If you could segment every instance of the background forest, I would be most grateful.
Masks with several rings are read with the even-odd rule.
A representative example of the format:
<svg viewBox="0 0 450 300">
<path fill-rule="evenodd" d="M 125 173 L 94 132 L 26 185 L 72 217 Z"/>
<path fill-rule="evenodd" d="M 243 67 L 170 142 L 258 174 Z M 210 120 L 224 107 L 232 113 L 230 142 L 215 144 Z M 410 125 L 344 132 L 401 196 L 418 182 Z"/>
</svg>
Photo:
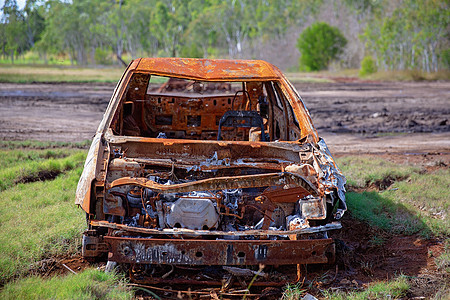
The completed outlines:
<svg viewBox="0 0 450 300">
<path fill-rule="evenodd" d="M 315 22 L 325 22 L 339 30 L 347 41 L 336 59 L 326 67 L 333 69 L 359 68 L 364 57 L 369 57 L 380 70 L 418 70 L 433 72 L 449 68 L 450 62 L 450 6 L 448 0 L 205 0 L 53 0 L 47 1 L 27 0 L 21 9 L 15 0 L 5 0 L 1 8 L 0 23 L 0 53 L 3 62 L 13 63 L 18 60 L 34 63 L 55 63 L 64 61 L 68 64 L 88 65 L 126 64 L 133 58 L 144 56 L 164 56 L 263 59 L 271 62 L 283 69 L 290 71 L 305 70 L 300 57 L 305 54 L 299 48 L 298 38 L 303 31 Z"/>
</svg>

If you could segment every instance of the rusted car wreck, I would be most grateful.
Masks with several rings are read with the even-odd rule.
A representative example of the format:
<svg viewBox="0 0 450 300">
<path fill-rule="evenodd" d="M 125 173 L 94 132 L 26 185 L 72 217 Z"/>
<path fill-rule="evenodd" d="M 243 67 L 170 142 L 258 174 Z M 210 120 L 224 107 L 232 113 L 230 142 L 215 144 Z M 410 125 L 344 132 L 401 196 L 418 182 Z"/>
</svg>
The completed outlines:
<svg viewBox="0 0 450 300">
<path fill-rule="evenodd" d="M 206 266 L 215 266 L 224 273 L 240 270 L 257 270 L 259 265 L 273 266 L 330 263 L 336 255 L 333 240 L 328 238 L 327 231 L 342 228 L 338 221 L 346 211 L 344 177 L 336 165 L 324 142 L 318 135 L 298 93 L 277 67 L 263 61 L 162 58 L 141 58 L 131 63 L 117 86 L 93 140 L 76 193 L 76 202 L 87 214 L 88 228 L 83 237 L 83 256 L 88 259 L 103 258 L 126 266 L 136 281 L 158 283 L 170 281 L 193 283 L 194 279 L 173 278 L 173 268 L 199 270 Z M 222 272 L 207 276 L 208 281 L 221 282 Z"/>
</svg>

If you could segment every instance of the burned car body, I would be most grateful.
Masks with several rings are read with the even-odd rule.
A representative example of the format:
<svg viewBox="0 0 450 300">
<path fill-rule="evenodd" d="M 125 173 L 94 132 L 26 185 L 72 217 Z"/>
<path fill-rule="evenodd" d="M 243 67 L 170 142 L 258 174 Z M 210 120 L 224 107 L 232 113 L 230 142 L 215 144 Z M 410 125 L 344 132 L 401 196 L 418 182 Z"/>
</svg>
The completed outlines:
<svg viewBox="0 0 450 300">
<path fill-rule="evenodd" d="M 134 266 L 170 265 L 205 266 L 295 265 L 332 262 L 334 258 L 334 245 L 326 231 L 342 227 L 338 221 L 346 210 L 344 177 L 336 165 L 323 140 L 319 138 L 308 113 L 295 89 L 276 67 L 263 61 L 189 59 L 173 58 L 143 58 L 135 60 L 130 64 L 116 88 L 94 138 L 77 188 L 76 203 L 86 212 L 89 226 L 83 237 L 83 257 L 91 259 L 107 255 L 107 260 Z"/>
</svg>

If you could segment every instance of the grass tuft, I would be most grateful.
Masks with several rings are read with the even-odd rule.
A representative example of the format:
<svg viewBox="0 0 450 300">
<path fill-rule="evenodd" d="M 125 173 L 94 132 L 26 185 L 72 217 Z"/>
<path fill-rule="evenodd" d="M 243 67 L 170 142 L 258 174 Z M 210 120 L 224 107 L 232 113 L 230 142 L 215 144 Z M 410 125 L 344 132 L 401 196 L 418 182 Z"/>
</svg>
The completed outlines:
<svg viewBox="0 0 450 300">
<path fill-rule="evenodd" d="M 287 284 L 284 289 L 283 294 L 281 299 L 284 300 L 292 300 L 301 299 L 302 296 L 305 292 L 306 294 L 306 289 L 302 289 L 302 283 L 298 283 L 294 284 Z"/>
<path fill-rule="evenodd" d="M 123 279 L 119 278 L 117 274 L 107 273 L 93 269 L 89 269 L 77 274 L 69 274 L 65 276 L 59 276 L 48 279 L 35 276 L 9 283 L 4 288 L 0 294 L 0 298 L 5 299 L 133 299 L 132 291 L 126 285 Z"/>
</svg>

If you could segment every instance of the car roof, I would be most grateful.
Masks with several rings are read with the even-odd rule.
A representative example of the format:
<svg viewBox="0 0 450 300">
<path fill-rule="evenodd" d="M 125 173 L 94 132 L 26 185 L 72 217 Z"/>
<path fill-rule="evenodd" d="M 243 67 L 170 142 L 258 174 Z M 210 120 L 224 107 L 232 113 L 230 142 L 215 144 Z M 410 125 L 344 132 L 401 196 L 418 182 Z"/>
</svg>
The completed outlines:
<svg viewBox="0 0 450 300">
<path fill-rule="evenodd" d="M 275 80 L 280 79 L 281 73 L 278 68 L 269 63 L 262 60 L 238 60 L 216 59 L 177 58 L 140 58 L 136 70 L 162 76 L 177 77 L 209 81 L 245 81 L 268 80 Z"/>
</svg>

